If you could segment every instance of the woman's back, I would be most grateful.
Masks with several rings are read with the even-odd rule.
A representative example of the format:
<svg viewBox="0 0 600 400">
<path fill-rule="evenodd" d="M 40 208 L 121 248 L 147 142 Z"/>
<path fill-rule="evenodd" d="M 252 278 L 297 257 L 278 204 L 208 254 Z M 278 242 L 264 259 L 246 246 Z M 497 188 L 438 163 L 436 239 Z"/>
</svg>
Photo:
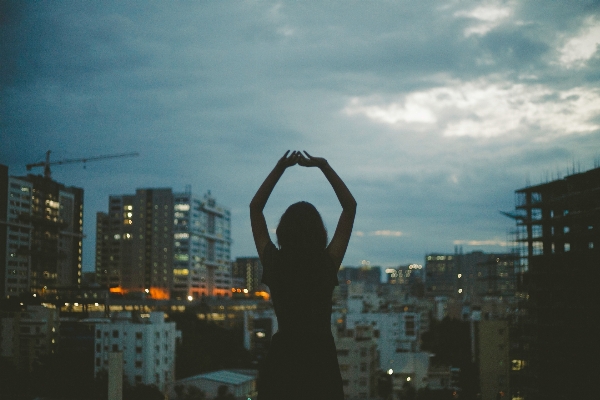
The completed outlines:
<svg viewBox="0 0 600 400">
<path fill-rule="evenodd" d="M 270 241 L 263 251 L 263 275 L 262 282 L 269 287 L 280 331 L 309 333 L 310 332 L 329 332 L 332 307 L 332 293 L 337 283 L 337 271 L 326 251 L 322 251 L 315 254 L 305 254 L 277 249 Z"/>
</svg>

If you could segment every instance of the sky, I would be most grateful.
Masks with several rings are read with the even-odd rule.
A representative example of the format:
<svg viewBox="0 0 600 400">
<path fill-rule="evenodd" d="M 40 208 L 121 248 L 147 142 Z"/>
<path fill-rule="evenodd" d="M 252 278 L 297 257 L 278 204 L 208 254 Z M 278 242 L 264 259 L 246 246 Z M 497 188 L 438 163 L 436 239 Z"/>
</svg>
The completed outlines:
<svg viewBox="0 0 600 400">
<path fill-rule="evenodd" d="M 344 180 L 358 202 L 357 216 L 344 265 L 355 266 L 365 261 L 385 267 L 424 262 L 426 253 L 452 253 L 458 245 L 465 251 L 510 252 L 515 222 L 498 212 L 515 210 L 515 190 L 600 166 L 600 1 L 447 1 L 248 1 L 20 1 L 0 1 L 0 163 L 8 165 L 10 175 L 26 175 L 25 164 L 42 161 L 50 149 L 52 161 L 135 152 L 140 156 L 53 166 L 54 180 L 85 189 L 83 271 L 94 270 L 96 212 L 108 210 L 108 196 L 134 193 L 137 188 L 166 187 L 183 192 L 188 184 L 199 198 L 208 191 L 232 213 L 232 258 L 256 255 L 249 222 L 249 203 L 260 184 L 286 150 L 299 149 L 325 158 Z M 318 169 L 295 166 L 286 171 L 264 210 L 269 228 L 274 229 L 286 206 L 300 200 L 310 201 L 319 209 L 331 236 L 341 210 L 333 191 Z"/>
</svg>

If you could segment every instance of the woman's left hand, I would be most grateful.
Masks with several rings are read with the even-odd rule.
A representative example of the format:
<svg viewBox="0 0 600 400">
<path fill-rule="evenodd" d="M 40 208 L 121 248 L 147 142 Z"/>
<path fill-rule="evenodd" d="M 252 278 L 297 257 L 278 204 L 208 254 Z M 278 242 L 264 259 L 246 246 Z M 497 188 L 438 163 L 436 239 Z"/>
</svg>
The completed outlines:
<svg viewBox="0 0 600 400">
<path fill-rule="evenodd" d="M 285 169 L 292 166 L 297 164 L 302 156 L 302 154 L 298 151 L 293 151 L 289 156 L 287 155 L 291 152 L 290 151 L 289 149 L 283 156 L 277 163 L 277 166 L 282 168 Z"/>
</svg>

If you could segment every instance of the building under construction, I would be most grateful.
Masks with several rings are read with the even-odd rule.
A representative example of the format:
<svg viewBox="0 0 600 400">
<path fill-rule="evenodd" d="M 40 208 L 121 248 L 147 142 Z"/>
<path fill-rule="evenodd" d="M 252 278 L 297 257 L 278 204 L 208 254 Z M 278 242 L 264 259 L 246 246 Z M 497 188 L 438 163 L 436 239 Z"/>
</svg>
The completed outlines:
<svg viewBox="0 0 600 400">
<path fill-rule="evenodd" d="M 3 297 L 17 297 L 25 294 L 48 295 L 61 288 L 76 286 L 81 283 L 83 223 L 83 188 L 68 187 L 45 176 L 30 174 L 26 176 L 16 177 L 8 175 L 8 167 L 0 165 L 0 243 L 5 244 L 0 250 L 0 292 Z"/>
<path fill-rule="evenodd" d="M 596 391 L 597 373 L 600 369 L 598 340 L 600 333 L 598 321 L 600 302 L 600 167 L 585 172 L 575 174 L 554 181 L 521 189 L 516 191 L 516 212 L 513 216 L 517 222 L 517 239 L 523 257 L 520 278 L 520 294 L 521 302 L 513 329 L 511 390 L 512 398 L 535 399 L 559 399 L 596 398 L 590 394 Z"/>
</svg>

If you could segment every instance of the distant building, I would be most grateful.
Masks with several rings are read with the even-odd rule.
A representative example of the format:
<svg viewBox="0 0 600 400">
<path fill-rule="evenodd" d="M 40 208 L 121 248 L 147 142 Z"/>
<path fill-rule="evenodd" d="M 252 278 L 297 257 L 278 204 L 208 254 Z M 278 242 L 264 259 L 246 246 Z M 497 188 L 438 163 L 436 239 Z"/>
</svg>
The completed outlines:
<svg viewBox="0 0 600 400">
<path fill-rule="evenodd" d="M 517 241 L 522 245 L 523 267 L 520 283 L 520 312 L 515 316 L 514 335 L 511 383 L 512 395 L 522 397 L 528 400 L 555 398 L 594 398 L 597 394 L 597 372 L 600 368 L 598 339 L 600 331 L 596 316 L 600 315 L 600 260 L 600 167 L 585 172 L 574 174 L 567 177 L 516 191 L 516 210 L 513 216 L 517 222 Z"/>
<path fill-rule="evenodd" d="M 111 318 L 100 318 L 95 321 L 95 366 L 94 371 L 95 377 L 102 370 L 108 371 L 109 365 L 109 355 L 112 353 L 123 352 L 123 372 L 128 382 L 132 385 L 140 384 L 155 385 L 162 391 L 166 390 L 167 385 L 173 382 L 175 377 L 175 351 L 176 341 L 181 338 L 181 332 L 176 330 L 175 322 L 164 322 L 165 314 L 161 312 L 152 312 L 148 314 L 140 314 L 129 312 L 118 312 L 113 314 Z"/>
<path fill-rule="evenodd" d="M 516 288 L 516 277 L 518 255 L 511 253 L 486 253 L 479 251 L 474 251 L 470 253 L 463 253 L 457 249 L 454 254 L 431 253 L 425 256 L 425 296 L 432 298 L 443 296 L 455 299 L 466 299 L 473 300 L 489 296 L 514 296 Z"/>
<path fill-rule="evenodd" d="M 338 364 L 339 364 L 345 398 L 349 400 L 376 398 L 379 366 L 379 360 L 376 342 L 373 339 L 371 326 L 366 325 L 364 326 L 356 326 L 355 329 L 338 331 L 334 336 L 337 352 Z"/>
<path fill-rule="evenodd" d="M 234 261 L 232 263 L 232 280 L 233 280 L 242 286 L 240 287 L 234 286 L 235 290 L 239 289 L 243 292 L 245 288 L 249 294 L 261 290 L 262 265 L 258 257 L 239 257 Z"/>
<path fill-rule="evenodd" d="M 339 289 L 340 297 L 345 298 L 348 296 L 349 286 L 358 283 L 363 284 L 369 291 L 381 285 L 381 270 L 379 266 L 371 266 L 366 260 L 361 267 L 353 267 L 341 266 L 338 272 Z"/>
<path fill-rule="evenodd" d="M 256 399 L 257 395 L 256 388 L 257 377 L 253 371 L 243 370 L 219 370 L 185 378 L 169 384 L 168 394 L 169 398 L 183 398 L 193 393 L 204 392 L 208 399 L 216 398 L 220 391 L 224 386 L 230 394 L 236 399 Z"/>
<path fill-rule="evenodd" d="M 111 291 L 126 294 L 137 293 L 159 299 L 171 298 L 192 299 L 204 296 L 229 296 L 231 289 L 230 256 L 231 235 L 230 230 L 230 211 L 217 204 L 209 191 L 201 201 L 190 193 L 173 193 L 171 189 L 138 189 L 135 195 L 109 196 L 109 213 L 97 213 L 96 252 L 96 274 L 98 283 L 109 287 Z"/>
<path fill-rule="evenodd" d="M 49 178 L 37 175 L 18 177 L 8 176 L 8 167 L 0 164 L 0 294 L 5 297 L 12 297 L 31 292 L 41 295 L 54 293 L 58 288 L 81 285 L 82 263 L 83 211 L 83 188 L 68 187 Z"/>
<path fill-rule="evenodd" d="M 420 351 L 421 332 L 420 323 L 420 313 L 409 312 L 387 312 L 375 313 L 349 312 L 346 316 L 345 326 L 346 330 L 352 332 L 362 326 L 370 326 L 373 339 L 377 346 L 379 353 L 380 369 L 386 371 L 394 366 L 394 362 L 397 358 L 398 353 L 414 353 Z"/>
<path fill-rule="evenodd" d="M 10 312 L 0 312 L 0 358 L 8 360 L 16 367 L 24 370 L 31 371 L 35 362 L 40 361 L 42 357 L 55 354 L 59 345 L 59 313 L 56 308 L 37 305 L 28 305 L 24 310 Z"/>
<path fill-rule="evenodd" d="M 488 320 L 482 320 L 478 324 L 478 356 L 479 374 L 482 400 L 495 400 L 499 397 L 508 397 L 510 384 L 510 369 L 511 367 L 509 353 L 510 349 L 509 334 L 509 325 L 507 321 L 501 320 L 492 321 Z"/>
</svg>

